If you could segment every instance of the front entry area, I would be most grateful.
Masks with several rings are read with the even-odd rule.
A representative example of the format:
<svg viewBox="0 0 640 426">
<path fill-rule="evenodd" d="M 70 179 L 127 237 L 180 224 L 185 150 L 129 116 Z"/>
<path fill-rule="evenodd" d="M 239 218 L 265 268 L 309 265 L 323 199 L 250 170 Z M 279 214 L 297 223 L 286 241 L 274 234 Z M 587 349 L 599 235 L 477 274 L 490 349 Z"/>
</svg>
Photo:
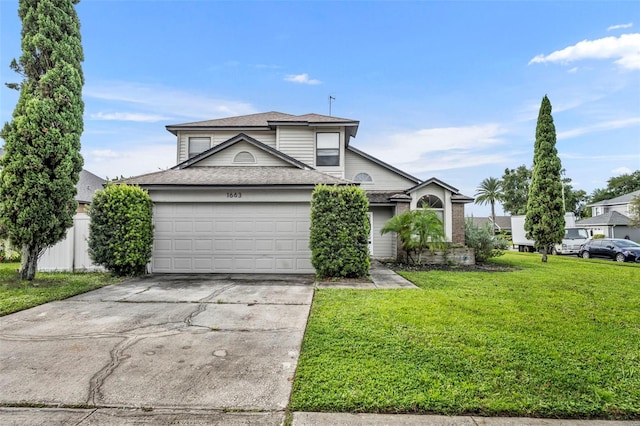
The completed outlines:
<svg viewBox="0 0 640 426">
<path fill-rule="evenodd" d="M 235 202 L 224 203 L 202 202 L 164 203 L 159 201 L 154 208 L 154 242 L 152 264 L 152 273 L 314 273 L 309 246 L 310 203 L 285 202 L 281 203 Z"/>
</svg>

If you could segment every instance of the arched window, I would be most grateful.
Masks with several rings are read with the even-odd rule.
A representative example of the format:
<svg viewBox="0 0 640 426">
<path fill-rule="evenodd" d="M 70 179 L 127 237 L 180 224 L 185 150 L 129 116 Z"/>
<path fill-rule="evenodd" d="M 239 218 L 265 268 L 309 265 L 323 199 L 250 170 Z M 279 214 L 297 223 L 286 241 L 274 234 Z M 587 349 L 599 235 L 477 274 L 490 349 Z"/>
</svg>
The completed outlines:
<svg viewBox="0 0 640 426">
<path fill-rule="evenodd" d="M 429 194 L 429 195 L 422 196 L 418 202 L 418 207 L 420 208 L 443 209 L 443 204 L 442 200 L 438 197 L 434 195 Z"/>
<path fill-rule="evenodd" d="M 439 215 L 440 219 L 444 221 L 444 205 L 441 199 L 434 195 L 429 194 L 424 196 L 419 199 L 417 204 L 418 208 L 422 209 L 424 208 L 428 208 L 435 211 Z"/>
<path fill-rule="evenodd" d="M 234 158 L 233 163 L 256 163 L 255 157 L 249 152 L 245 151 L 241 151 L 236 154 Z"/>
<path fill-rule="evenodd" d="M 356 182 L 365 183 L 369 183 L 373 182 L 372 178 L 368 173 L 364 172 L 359 172 L 361 173 L 356 174 L 354 178 L 352 179 Z"/>
</svg>

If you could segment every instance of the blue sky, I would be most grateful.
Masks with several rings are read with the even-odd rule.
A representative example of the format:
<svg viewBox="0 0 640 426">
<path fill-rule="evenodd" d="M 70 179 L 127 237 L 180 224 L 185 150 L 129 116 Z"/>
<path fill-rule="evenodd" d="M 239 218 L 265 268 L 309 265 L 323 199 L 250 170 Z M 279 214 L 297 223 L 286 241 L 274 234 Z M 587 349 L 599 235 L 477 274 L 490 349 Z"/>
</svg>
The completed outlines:
<svg viewBox="0 0 640 426">
<path fill-rule="evenodd" d="M 422 179 L 437 177 L 472 197 L 484 177 L 501 177 L 505 169 L 532 164 L 536 119 L 542 96 L 550 96 L 558 138 L 557 147 L 562 163 L 575 188 L 589 192 L 606 186 L 608 178 L 640 169 L 640 3 L 607 1 L 497 1 L 349 2 L 331 1 L 279 2 L 165 1 L 121 1 L 85 0 L 77 5 L 85 54 L 84 71 L 85 129 L 82 140 L 85 168 L 103 177 L 135 175 L 175 165 L 175 137 L 165 130 L 165 125 L 274 110 L 292 114 L 329 113 L 329 96 L 333 96 L 332 115 L 361 121 L 358 134 L 351 144 Z M 0 0 L 0 82 L 19 81 L 7 66 L 20 52 L 20 22 L 17 16 L 18 1 Z M 18 92 L 0 87 L 0 122 L 10 121 Z M 488 207 L 467 205 L 466 214 L 488 215 Z"/>
</svg>

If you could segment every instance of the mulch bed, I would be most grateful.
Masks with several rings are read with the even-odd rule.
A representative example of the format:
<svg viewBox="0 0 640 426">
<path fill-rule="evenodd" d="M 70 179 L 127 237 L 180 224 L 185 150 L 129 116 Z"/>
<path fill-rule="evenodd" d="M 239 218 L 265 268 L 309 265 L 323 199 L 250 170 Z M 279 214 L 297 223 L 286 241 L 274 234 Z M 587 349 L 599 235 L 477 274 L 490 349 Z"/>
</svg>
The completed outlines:
<svg viewBox="0 0 640 426">
<path fill-rule="evenodd" d="M 460 265 L 438 264 L 408 265 L 406 264 L 388 263 L 384 265 L 395 271 L 436 271 L 459 272 L 509 272 L 519 269 L 514 267 L 489 263 L 484 263 L 472 265 Z"/>
</svg>

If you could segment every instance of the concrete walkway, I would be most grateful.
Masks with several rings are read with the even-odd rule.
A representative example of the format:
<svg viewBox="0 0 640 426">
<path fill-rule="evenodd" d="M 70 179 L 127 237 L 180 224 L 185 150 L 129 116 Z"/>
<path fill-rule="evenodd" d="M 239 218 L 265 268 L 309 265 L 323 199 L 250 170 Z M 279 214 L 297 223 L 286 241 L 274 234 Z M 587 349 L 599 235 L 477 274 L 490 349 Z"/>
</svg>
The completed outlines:
<svg viewBox="0 0 640 426">
<path fill-rule="evenodd" d="M 371 281 L 343 281 L 329 282 L 325 281 L 316 283 L 316 288 L 339 288 L 362 289 L 395 289 L 399 288 L 412 289 L 420 289 L 409 281 L 394 272 L 373 258 L 370 268 L 369 273 Z"/>
</svg>

